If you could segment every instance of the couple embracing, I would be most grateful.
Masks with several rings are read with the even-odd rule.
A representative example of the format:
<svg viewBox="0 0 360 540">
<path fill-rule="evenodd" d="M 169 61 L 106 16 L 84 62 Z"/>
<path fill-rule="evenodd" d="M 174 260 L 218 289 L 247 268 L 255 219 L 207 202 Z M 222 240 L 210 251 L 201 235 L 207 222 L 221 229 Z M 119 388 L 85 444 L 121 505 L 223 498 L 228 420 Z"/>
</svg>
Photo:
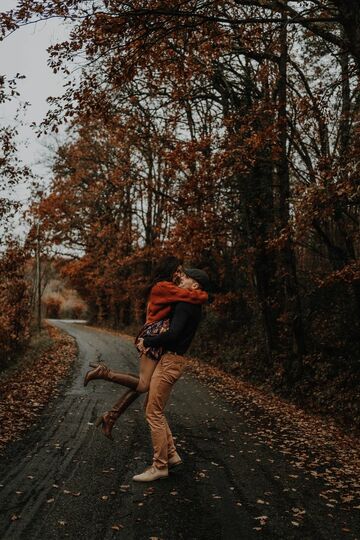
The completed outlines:
<svg viewBox="0 0 360 540">
<path fill-rule="evenodd" d="M 169 469 L 181 464 L 182 460 L 176 450 L 172 434 L 164 414 L 164 409 L 174 385 L 181 375 L 185 366 L 185 360 L 182 355 L 186 352 L 195 334 L 201 318 L 201 306 L 208 301 L 209 278 L 203 270 L 192 268 L 183 268 L 179 259 L 175 257 L 166 257 L 155 269 L 152 281 L 147 291 L 146 321 L 135 340 L 135 345 L 139 353 L 140 370 L 138 375 L 110 370 L 105 364 L 89 364 L 94 368 L 85 375 L 84 385 L 95 379 L 104 379 L 129 388 L 111 408 L 98 419 L 97 424 L 108 438 L 112 438 L 112 428 L 119 417 L 142 393 L 148 393 L 146 400 L 146 419 L 150 427 L 153 450 L 153 463 L 144 472 L 133 477 L 133 481 L 148 482 L 167 477 Z"/>
</svg>

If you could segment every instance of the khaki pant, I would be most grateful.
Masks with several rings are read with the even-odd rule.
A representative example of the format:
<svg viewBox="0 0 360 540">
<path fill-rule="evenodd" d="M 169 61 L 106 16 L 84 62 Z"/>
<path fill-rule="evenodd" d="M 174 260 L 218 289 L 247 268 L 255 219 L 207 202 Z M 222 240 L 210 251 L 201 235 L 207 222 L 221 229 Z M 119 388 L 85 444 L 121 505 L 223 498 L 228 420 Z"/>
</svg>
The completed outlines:
<svg viewBox="0 0 360 540">
<path fill-rule="evenodd" d="M 185 366 L 185 359 L 181 356 L 176 355 L 172 353 L 166 353 L 159 360 L 151 379 L 146 408 L 146 418 L 151 430 L 151 435 L 154 452 L 153 463 L 157 468 L 165 468 L 168 464 L 168 458 L 172 456 L 176 451 L 172 434 L 164 414 L 164 409 L 170 395 L 174 383 L 180 378 Z"/>
</svg>

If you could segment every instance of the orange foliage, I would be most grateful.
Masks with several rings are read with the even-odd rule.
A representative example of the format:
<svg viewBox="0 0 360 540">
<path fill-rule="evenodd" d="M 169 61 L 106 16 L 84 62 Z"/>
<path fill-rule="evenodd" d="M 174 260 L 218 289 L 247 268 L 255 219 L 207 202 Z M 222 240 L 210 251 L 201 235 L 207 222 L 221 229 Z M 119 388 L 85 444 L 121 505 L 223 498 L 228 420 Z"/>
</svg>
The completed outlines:
<svg viewBox="0 0 360 540">
<path fill-rule="evenodd" d="M 0 256 L 0 273 L 1 277 L 0 288 L 0 365 L 8 362 L 21 348 L 27 341 L 29 337 L 30 317 L 29 292 L 29 285 L 24 276 L 24 268 L 25 258 L 23 250 L 14 243 L 8 246 L 7 251 Z"/>
</svg>

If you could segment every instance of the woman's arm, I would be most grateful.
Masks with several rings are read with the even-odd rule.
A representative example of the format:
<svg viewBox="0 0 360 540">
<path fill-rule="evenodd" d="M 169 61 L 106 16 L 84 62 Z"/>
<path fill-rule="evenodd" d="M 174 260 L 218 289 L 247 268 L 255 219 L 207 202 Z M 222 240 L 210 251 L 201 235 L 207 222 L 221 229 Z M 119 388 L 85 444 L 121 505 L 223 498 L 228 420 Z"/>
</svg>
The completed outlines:
<svg viewBox="0 0 360 540">
<path fill-rule="evenodd" d="M 162 303 L 167 303 L 186 302 L 194 304 L 204 304 L 208 299 L 208 293 L 200 289 L 194 289 L 192 290 L 179 287 L 174 284 L 173 282 L 163 281 L 154 285 L 150 295 L 150 301 L 158 301 Z"/>
</svg>

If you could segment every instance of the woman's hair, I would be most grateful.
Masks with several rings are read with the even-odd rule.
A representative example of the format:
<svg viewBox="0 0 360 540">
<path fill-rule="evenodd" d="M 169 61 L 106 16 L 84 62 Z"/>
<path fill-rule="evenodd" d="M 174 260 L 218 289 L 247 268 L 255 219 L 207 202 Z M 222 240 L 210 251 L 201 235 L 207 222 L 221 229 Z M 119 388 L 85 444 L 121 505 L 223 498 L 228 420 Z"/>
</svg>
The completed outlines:
<svg viewBox="0 0 360 540">
<path fill-rule="evenodd" d="M 177 257 L 173 256 L 167 256 L 160 259 L 160 260 L 153 270 L 148 284 L 144 290 L 144 298 L 147 302 L 148 297 L 153 286 L 157 283 L 161 281 L 171 281 L 174 273 L 178 267 L 182 264 L 182 260 Z"/>
</svg>

